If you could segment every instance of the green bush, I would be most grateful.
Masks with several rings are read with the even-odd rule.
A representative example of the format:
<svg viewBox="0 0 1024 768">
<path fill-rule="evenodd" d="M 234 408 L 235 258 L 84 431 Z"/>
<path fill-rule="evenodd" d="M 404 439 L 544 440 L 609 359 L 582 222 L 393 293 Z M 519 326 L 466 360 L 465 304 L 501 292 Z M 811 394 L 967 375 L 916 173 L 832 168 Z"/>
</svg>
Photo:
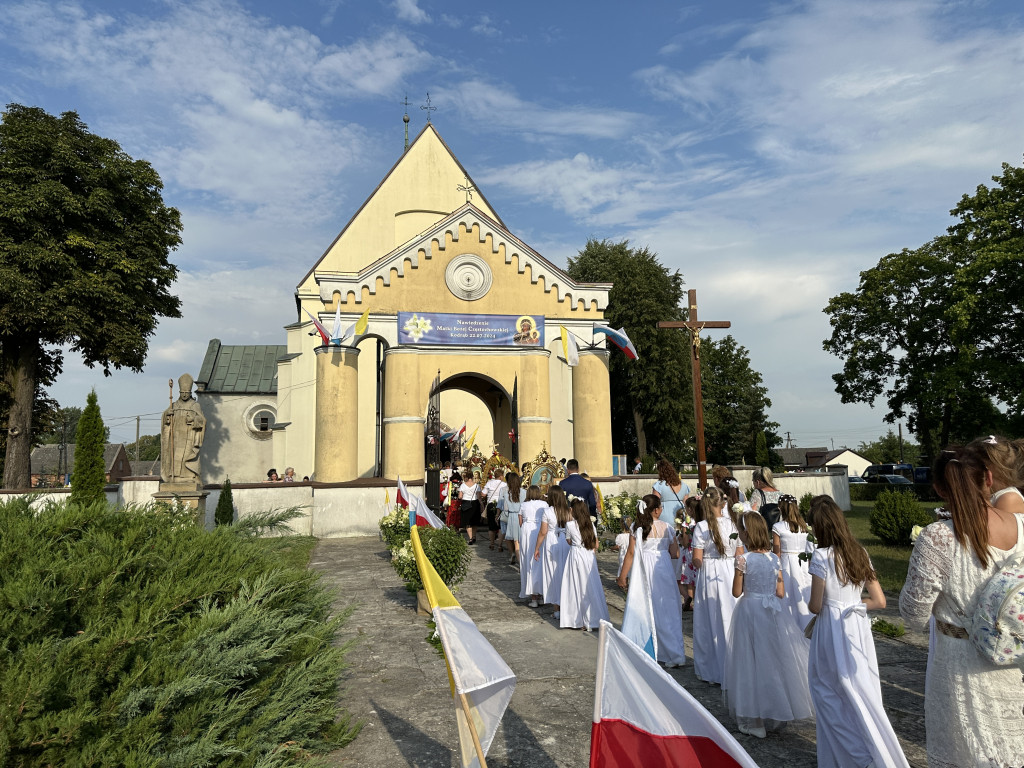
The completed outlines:
<svg viewBox="0 0 1024 768">
<path fill-rule="evenodd" d="M 215 510 L 215 525 L 231 525 L 234 520 L 234 514 L 233 495 L 230 480 L 228 477 L 222 487 Z"/>
<path fill-rule="evenodd" d="M 885 544 L 909 547 L 911 529 L 916 525 L 927 525 L 933 522 L 933 516 L 922 508 L 913 492 L 909 491 L 886 490 L 880 493 L 869 518 L 870 531 Z"/>
<path fill-rule="evenodd" d="M 87 396 L 87 404 L 78 422 L 73 470 L 71 478 L 71 499 L 73 503 L 86 505 L 105 502 L 106 469 L 104 462 L 105 440 L 105 431 L 95 389 Z"/>
<path fill-rule="evenodd" d="M 454 591 L 465 578 L 471 558 L 468 543 L 459 531 L 446 527 L 437 529 L 421 526 L 419 533 L 424 552 L 442 580 Z M 415 561 L 411 540 L 407 539 L 401 547 L 392 550 L 392 564 L 399 576 L 411 589 L 418 590 L 423 588 Z"/>
<path fill-rule="evenodd" d="M 804 516 L 806 518 L 809 513 L 811 505 L 811 502 L 814 496 L 813 494 L 808 492 L 801 497 L 798 504 L 799 510 Z"/>
<path fill-rule="evenodd" d="M 194 524 L 192 513 L 166 514 L 151 508 L 116 509 L 103 505 L 52 504 L 34 511 L 24 499 L 0 504 L 0 592 L 4 604 L 0 614 L 0 765 L 21 766 L 265 766 L 308 765 L 312 756 L 346 743 L 356 732 L 345 717 L 338 721 L 337 682 L 346 649 L 333 643 L 344 616 L 331 618 L 332 598 L 308 568 L 289 566 L 280 554 L 296 537 L 256 538 L 254 525 L 220 526 L 209 533 Z"/>
<path fill-rule="evenodd" d="M 410 538 L 410 524 L 408 511 L 396 505 L 391 512 L 383 516 L 379 522 L 379 527 L 381 538 L 393 552 L 403 546 Z"/>
</svg>

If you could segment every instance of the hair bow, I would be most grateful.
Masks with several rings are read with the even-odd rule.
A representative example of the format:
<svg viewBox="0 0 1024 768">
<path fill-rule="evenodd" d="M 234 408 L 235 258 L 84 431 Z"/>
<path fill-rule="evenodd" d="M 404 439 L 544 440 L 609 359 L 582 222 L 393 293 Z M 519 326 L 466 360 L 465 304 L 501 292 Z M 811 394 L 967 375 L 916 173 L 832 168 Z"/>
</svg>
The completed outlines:
<svg viewBox="0 0 1024 768">
<path fill-rule="evenodd" d="M 993 435 L 989 435 L 983 442 L 990 445 L 994 445 L 998 444 L 997 438 Z"/>
<path fill-rule="evenodd" d="M 645 503 L 641 498 L 637 504 L 637 508 L 638 514 L 644 514 L 647 508 Z"/>
<path fill-rule="evenodd" d="M 727 482 L 728 486 L 731 487 L 735 488 L 739 488 L 739 484 L 737 480 L 733 479 L 729 479 Z"/>
</svg>

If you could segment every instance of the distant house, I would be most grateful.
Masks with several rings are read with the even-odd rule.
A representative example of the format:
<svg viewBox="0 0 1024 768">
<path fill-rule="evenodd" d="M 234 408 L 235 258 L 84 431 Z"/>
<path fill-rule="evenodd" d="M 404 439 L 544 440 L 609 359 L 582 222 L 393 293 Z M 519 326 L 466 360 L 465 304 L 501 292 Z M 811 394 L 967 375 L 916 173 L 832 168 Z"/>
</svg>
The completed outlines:
<svg viewBox="0 0 1024 768">
<path fill-rule="evenodd" d="M 807 455 L 810 453 L 825 453 L 828 449 L 825 447 L 814 447 L 812 448 L 791 448 L 775 449 L 775 452 L 780 455 L 787 471 L 793 471 L 798 470 L 805 466 L 808 462 Z"/>
<path fill-rule="evenodd" d="M 814 471 L 837 465 L 843 465 L 847 467 L 847 475 L 852 476 L 860 476 L 863 472 L 872 462 L 854 451 L 846 448 L 829 451 L 822 450 L 816 452 L 808 450 L 805 464 L 801 469 L 808 471 Z"/>
<path fill-rule="evenodd" d="M 32 452 L 30 458 L 32 487 L 51 487 L 64 485 L 60 457 L 60 447 L 56 444 L 37 446 Z M 106 444 L 103 458 L 107 483 L 118 483 L 122 478 L 131 474 L 131 464 L 124 444 Z M 69 444 L 65 447 L 67 452 L 66 464 L 67 474 L 73 472 L 75 444 Z"/>
<path fill-rule="evenodd" d="M 154 460 L 131 461 L 131 476 L 135 477 L 156 476 L 160 476 L 160 469 L 161 463 L 159 458 Z"/>
</svg>

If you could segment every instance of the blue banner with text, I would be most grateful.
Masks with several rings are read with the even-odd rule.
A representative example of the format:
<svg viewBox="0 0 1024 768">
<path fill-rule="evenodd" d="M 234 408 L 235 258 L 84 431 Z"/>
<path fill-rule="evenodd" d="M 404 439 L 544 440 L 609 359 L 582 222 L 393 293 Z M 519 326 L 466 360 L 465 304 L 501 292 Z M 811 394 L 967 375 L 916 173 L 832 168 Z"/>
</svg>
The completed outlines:
<svg viewBox="0 0 1024 768">
<path fill-rule="evenodd" d="M 485 315 L 409 312 L 398 312 L 398 344 L 478 346 L 513 346 L 544 347 L 544 316 Z"/>
</svg>

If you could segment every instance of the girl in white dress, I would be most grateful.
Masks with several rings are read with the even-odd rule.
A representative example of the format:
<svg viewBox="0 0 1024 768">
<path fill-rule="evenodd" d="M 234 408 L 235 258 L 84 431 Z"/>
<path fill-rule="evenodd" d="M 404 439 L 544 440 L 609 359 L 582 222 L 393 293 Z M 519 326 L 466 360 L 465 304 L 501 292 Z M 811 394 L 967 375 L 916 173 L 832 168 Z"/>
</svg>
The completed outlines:
<svg viewBox="0 0 1024 768">
<path fill-rule="evenodd" d="M 697 571 L 693 613 L 694 672 L 701 680 L 720 685 L 724 680 L 728 635 L 732 615 L 736 602 L 732 589 L 736 555 L 742 554 L 743 548 L 733 521 L 725 512 L 726 497 L 719 488 L 710 487 L 705 491 L 701 501 L 705 519 L 696 525 L 693 537 L 693 564 Z"/>
<path fill-rule="evenodd" d="M 538 607 L 542 594 L 542 573 L 540 561 L 533 557 L 537 542 L 540 528 L 547 505 L 539 486 L 531 485 L 528 490 L 526 500 L 520 507 L 520 540 L 519 555 L 521 587 L 520 598 L 530 597 L 529 607 Z"/>
<path fill-rule="evenodd" d="M 810 597 L 811 579 L 806 559 L 799 557 L 808 551 L 808 527 L 799 509 L 797 498 L 788 494 L 781 494 L 779 501 L 780 520 L 772 528 L 773 552 L 780 557 L 785 584 L 785 596 L 782 602 L 784 614 L 790 617 L 802 632 L 811 619 L 811 615 L 807 605 Z"/>
<path fill-rule="evenodd" d="M 562 577 L 568 552 L 568 545 L 565 538 L 565 525 L 571 517 L 568 501 L 563 490 L 557 486 L 551 486 L 547 496 L 548 506 L 543 515 L 533 557 L 541 563 L 542 581 L 542 604 L 553 604 L 555 609 L 554 618 L 558 620 Z"/>
<path fill-rule="evenodd" d="M 574 499 L 571 505 L 572 517 L 566 524 L 566 535 L 569 551 L 562 580 L 560 603 L 560 628 L 582 628 L 586 631 L 599 627 L 601 620 L 610 621 L 606 600 L 597 564 L 596 553 L 598 546 L 597 533 L 591 520 L 587 503 L 581 499 Z"/>
<path fill-rule="evenodd" d="M 1024 517 L 1001 510 L 989 499 L 996 472 L 983 461 L 989 453 L 972 443 L 967 448 L 955 447 L 939 454 L 933 477 L 934 489 L 945 501 L 953 517 L 925 527 L 916 540 L 900 602 L 900 613 L 911 627 L 922 627 L 934 616 L 934 627 L 927 671 L 924 703 L 928 764 L 933 768 L 951 768 L 955 766 L 1018 766 L 1024 762 L 1024 718 L 1020 715 L 1024 694 L 1019 667 L 997 667 L 979 654 L 964 628 L 970 626 L 982 588 L 1002 563 L 1024 552 Z"/>
<path fill-rule="evenodd" d="M 722 691 L 727 691 L 728 707 L 741 732 L 761 738 L 765 737 L 767 729 L 774 729 L 789 721 L 813 717 L 813 707 L 807 680 L 808 642 L 799 628 L 782 610 L 785 587 L 779 556 L 769 551 L 771 541 L 766 524 L 759 513 L 747 512 L 741 519 L 740 539 L 747 554 L 737 557 L 732 592 L 739 599 L 733 614 L 729 634 L 728 659 Z"/>
<path fill-rule="evenodd" d="M 886 601 L 867 553 L 851 533 L 843 513 L 831 497 L 821 494 L 812 500 L 810 514 L 818 544 L 811 561 L 812 588 L 809 609 L 816 617 L 812 631 L 808 669 L 811 694 L 816 712 L 817 756 L 819 768 L 843 768 L 868 766 L 910 768 L 883 707 L 877 662 L 870 624 L 866 611 L 885 608 Z M 866 600 L 860 599 L 865 586 L 869 595 Z"/>
<path fill-rule="evenodd" d="M 678 557 L 678 546 L 675 533 L 675 527 L 660 520 L 662 508 L 660 497 L 649 493 L 640 501 L 634 527 L 642 529 L 643 546 L 639 556 L 644 558 L 645 570 L 650 583 L 657 640 L 657 661 L 664 663 L 668 669 L 685 665 L 686 659 L 682 628 L 682 616 L 681 601 L 672 561 L 672 557 Z M 626 588 L 636 550 L 635 538 L 632 538 L 617 581 L 621 587 Z"/>
</svg>

